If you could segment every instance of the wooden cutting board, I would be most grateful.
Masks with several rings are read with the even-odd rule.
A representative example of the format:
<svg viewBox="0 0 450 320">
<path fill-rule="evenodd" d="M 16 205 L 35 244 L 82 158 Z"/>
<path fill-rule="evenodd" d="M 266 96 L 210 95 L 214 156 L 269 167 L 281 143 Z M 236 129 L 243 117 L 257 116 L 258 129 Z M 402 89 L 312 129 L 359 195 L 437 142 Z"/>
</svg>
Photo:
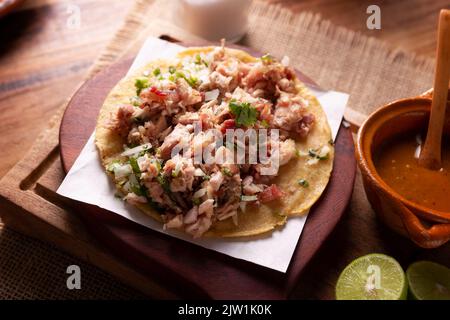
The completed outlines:
<svg viewBox="0 0 450 320">
<path fill-rule="evenodd" d="M 77 204 L 78 213 L 94 237 L 109 248 L 118 258 L 136 267 L 139 271 L 157 281 L 160 285 L 168 287 L 182 297 L 194 298 L 237 299 L 280 299 L 288 297 L 298 281 L 300 274 L 327 238 L 343 215 L 351 196 L 355 176 L 356 164 L 352 137 L 349 129 L 341 127 L 335 142 L 336 154 L 332 176 L 328 186 L 321 198 L 312 208 L 286 274 L 230 257 L 168 236 L 139 225 L 111 212 L 89 205 Z M 62 120 L 60 130 L 60 147 L 63 169 L 68 172 L 94 129 L 98 112 L 108 92 L 127 73 L 133 59 L 124 59 L 104 70 L 88 81 L 80 88 L 69 103 Z M 316 85 L 308 78 L 299 74 L 301 79 L 311 85 Z"/>
</svg>

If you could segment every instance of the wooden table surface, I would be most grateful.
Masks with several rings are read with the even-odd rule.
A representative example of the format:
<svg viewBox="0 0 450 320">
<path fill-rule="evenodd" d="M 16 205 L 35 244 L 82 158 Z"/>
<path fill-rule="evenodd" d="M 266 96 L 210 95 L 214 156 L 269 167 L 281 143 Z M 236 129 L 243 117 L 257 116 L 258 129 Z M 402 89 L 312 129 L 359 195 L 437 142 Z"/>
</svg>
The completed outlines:
<svg viewBox="0 0 450 320">
<path fill-rule="evenodd" d="M 132 1 L 112 0 L 74 0 L 70 1 L 42 0 L 32 1 L 28 0 L 19 10 L 0 20 L 0 148 L 2 156 L 0 162 L 0 177 L 4 175 L 26 152 L 53 113 L 75 89 L 84 76 L 98 54 L 120 25 L 128 10 L 133 5 Z M 440 8 L 450 8 L 450 1 L 446 0 L 389 0 L 376 1 L 381 8 L 382 30 L 367 30 L 366 25 L 366 8 L 374 1 L 336 0 L 284 1 L 278 0 L 268 0 L 290 8 L 295 11 L 306 10 L 318 12 L 335 23 L 384 40 L 393 46 L 399 46 L 429 56 L 434 56 L 436 22 Z M 376 248 L 382 248 L 384 242 L 398 242 L 391 250 L 401 256 L 410 252 L 410 244 L 382 229 Z M 305 298 L 332 297 L 331 287 L 316 289 L 313 282 L 305 283 L 306 289 L 298 297 Z M 342 241 L 342 246 L 353 246 L 349 241 L 365 241 L 364 235 L 354 238 L 347 236 L 345 219 L 333 237 Z M 329 240 L 320 256 L 326 256 L 328 261 L 333 261 L 333 257 L 341 254 Z M 306 275 L 313 275 L 318 272 L 326 272 L 326 263 L 314 263 Z M 78 9 L 81 19 L 78 27 L 71 22 Z M 374 228 L 378 228 L 372 217 L 367 217 L 364 223 L 374 224 Z M 370 250 L 362 244 L 359 248 Z M 408 252 L 402 252 L 406 246 Z"/>
<path fill-rule="evenodd" d="M 71 94 L 83 77 L 99 52 L 120 25 L 127 11 L 132 5 L 134 1 L 112 0 L 74 0 L 69 2 L 52 0 L 27 0 L 19 10 L 0 20 L 0 148 L 2 155 L 0 162 L 0 177 L 4 175 L 25 153 L 56 108 Z M 367 30 L 366 25 L 366 8 L 374 1 L 330 0 L 290 1 L 268 0 L 290 8 L 295 11 L 307 10 L 320 13 L 335 23 L 384 40 L 395 46 L 400 46 L 430 56 L 434 55 L 436 21 L 440 8 L 450 8 L 450 0 L 390 0 L 377 1 L 381 9 L 382 30 Z M 79 8 L 81 21 L 79 28 L 70 26 L 74 7 Z"/>
</svg>

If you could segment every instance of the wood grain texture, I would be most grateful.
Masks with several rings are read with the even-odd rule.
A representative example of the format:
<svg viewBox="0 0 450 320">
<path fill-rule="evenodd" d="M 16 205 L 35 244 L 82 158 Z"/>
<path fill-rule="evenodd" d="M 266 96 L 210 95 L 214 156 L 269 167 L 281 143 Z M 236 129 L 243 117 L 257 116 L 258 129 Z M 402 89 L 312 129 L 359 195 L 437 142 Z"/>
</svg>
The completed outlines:
<svg viewBox="0 0 450 320">
<path fill-rule="evenodd" d="M 0 177 L 4 175 L 25 153 L 56 109 L 76 88 L 95 58 L 120 24 L 127 11 L 133 5 L 132 1 L 108 0 L 74 0 L 69 3 L 80 7 L 81 24 L 79 29 L 68 28 L 68 3 L 54 0 L 25 1 L 19 10 L 0 20 L 0 82 L 0 150 L 4 151 L 0 163 Z M 424 0 L 388 0 L 376 1 L 382 11 L 382 30 L 366 30 L 366 9 L 372 0 L 355 1 L 351 0 L 314 0 L 306 1 L 284 0 L 265 0 L 274 3 L 278 3 L 295 11 L 305 10 L 319 13 L 334 23 L 386 41 L 394 46 L 400 46 L 418 53 L 433 56 L 435 49 L 435 37 L 437 16 L 440 8 L 450 8 L 449 0 L 428 1 Z"/>
<path fill-rule="evenodd" d="M 0 148 L 2 155 L 0 162 L 0 176 L 4 175 L 23 155 L 31 150 L 30 157 L 16 166 L 4 179 L 9 185 L 0 185 L 0 214 L 9 225 L 26 234 L 53 243 L 74 255 L 96 264 L 130 285 L 138 286 L 149 279 L 138 275 L 110 256 L 106 259 L 103 250 L 88 240 L 88 234 L 79 220 L 71 215 L 59 198 L 51 196 L 62 179 L 59 155 L 51 139 L 57 139 L 57 127 L 50 128 L 32 148 L 33 141 L 55 111 L 76 88 L 101 48 L 113 34 L 126 12 L 132 5 L 132 1 L 110 0 L 73 0 L 69 2 L 80 6 L 84 21 L 80 29 L 67 29 L 67 3 L 56 0 L 28 1 L 15 13 L 0 20 L 0 124 Z M 450 244 L 434 250 L 419 250 L 407 240 L 391 232 L 378 221 L 363 194 L 360 177 L 357 177 L 352 201 L 346 216 L 326 244 L 305 270 L 292 298 L 319 299 L 333 299 L 335 281 L 345 265 L 358 256 L 374 252 L 384 252 L 397 258 L 404 267 L 418 259 L 429 259 L 450 265 Z M 318 12 L 335 23 L 387 41 L 394 47 L 398 46 L 430 56 L 434 56 L 436 20 L 440 8 L 449 7 L 449 1 L 405 0 L 386 0 L 376 1 L 382 10 L 382 30 L 369 31 L 365 27 L 365 8 L 372 1 L 338 0 L 283 1 L 270 0 L 291 8 L 295 11 L 304 10 Z M 162 290 L 157 285 L 149 282 L 147 294 Z M 23 279 L 22 282 L 34 286 L 34 279 Z M 73 238 L 78 231 L 80 240 Z M 8 232 L 1 226 L 3 235 Z M 18 263 L 28 260 L 18 258 Z M 358 119 L 365 116 L 357 113 Z M 168 291 L 164 297 L 172 296 Z M 38 212 L 49 213 L 44 216 Z M 38 170 L 33 169 L 39 163 Z M 0 236 L 0 242 L 6 237 Z"/>
<path fill-rule="evenodd" d="M 0 176 L 4 175 L 26 152 L 55 111 L 74 91 L 101 50 L 119 26 L 132 2 L 126 1 L 109 0 L 93 1 L 82 0 L 69 2 L 80 8 L 80 28 L 69 28 L 67 24 L 70 17 L 68 10 L 68 3 L 52 1 L 26 1 L 25 7 L 0 20 L 0 107 L 0 148 L 3 152 L 0 162 Z"/>
</svg>

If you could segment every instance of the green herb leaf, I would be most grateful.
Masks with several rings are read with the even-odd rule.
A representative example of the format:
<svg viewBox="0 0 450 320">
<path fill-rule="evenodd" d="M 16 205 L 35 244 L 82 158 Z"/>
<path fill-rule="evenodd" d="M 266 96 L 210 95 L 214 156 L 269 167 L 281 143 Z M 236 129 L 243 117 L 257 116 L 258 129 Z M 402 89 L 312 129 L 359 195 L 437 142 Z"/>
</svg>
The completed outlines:
<svg viewBox="0 0 450 320">
<path fill-rule="evenodd" d="M 144 196 L 143 190 L 141 189 L 140 185 L 131 185 L 130 188 L 132 192 L 139 196 Z"/>
<path fill-rule="evenodd" d="M 153 75 L 156 76 L 160 75 L 161 73 L 161 71 L 159 67 L 153 70 Z"/>
<path fill-rule="evenodd" d="M 254 125 L 257 120 L 257 114 L 258 114 L 257 110 L 248 103 L 246 102 L 242 103 L 238 103 L 232 100 L 229 104 L 229 108 L 231 112 L 235 117 L 236 125 L 239 126 L 244 126 L 248 127 Z"/>
<path fill-rule="evenodd" d="M 116 166 L 120 165 L 120 161 L 116 159 L 117 160 L 113 160 L 107 167 L 107 171 L 112 172 L 113 172 Z"/>
<path fill-rule="evenodd" d="M 144 78 L 137 78 L 135 82 L 136 94 L 139 96 L 142 90 L 148 87 L 149 85 L 148 79 Z"/>
<path fill-rule="evenodd" d="M 130 97 L 130 101 L 133 106 L 140 106 L 142 102 L 142 101 L 139 96 L 135 96 L 131 98 Z"/>
<path fill-rule="evenodd" d="M 274 59 L 273 58 L 269 53 L 266 54 L 261 57 L 262 62 L 266 64 L 273 62 Z"/>
<path fill-rule="evenodd" d="M 198 81 L 198 79 L 197 78 L 192 76 L 188 77 L 182 72 L 181 71 L 177 71 L 175 74 L 177 78 L 183 78 L 191 87 L 195 87 L 197 85 Z"/>
<path fill-rule="evenodd" d="M 203 178 L 203 180 L 210 180 L 211 176 L 210 178 L 210 175 L 205 175 L 201 178 Z"/>
<path fill-rule="evenodd" d="M 201 199 L 199 198 L 194 198 L 192 201 L 193 204 L 197 206 L 201 204 Z"/>
<path fill-rule="evenodd" d="M 328 159 L 328 154 L 324 155 L 326 156 L 321 156 L 319 155 L 317 150 L 313 149 L 309 149 L 308 152 L 311 157 L 316 158 L 320 160 L 324 160 Z"/>
<path fill-rule="evenodd" d="M 299 181 L 298 179 L 298 184 L 303 187 L 307 188 L 309 186 L 309 182 L 308 181 L 304 179 L 300 179 Z"/>
<path fill-rule="evenodd" d="M 261 126 L 265 128 L 269 128 L 269 124 L 266 120 L 262 120 L 261 122 Z"/>
<path fill-rule="evenodd" d="M 170 74 L 174 74 L 176 72 L 176 68 L 173 66 L 169 66 L 168 70 Z"/>
<path fill-rule="evenodd" d="M 160 184 L 166 193 L 170 193 L 170 186 L 168 181 L 164 175 L 163 174 L 159 174 L 156 178 L 157 182 Z"/>
<path fill-rule="evenodd" d="M 139 166 L 137 162 L 137 159 L 133 157 L 132 156 L 129 160 L 129 162 L 132 168 L 134 173 L 139 174 L 141 173 Z"/>
<path fill-rule="evenodd" d="M 225 167 L 222 167 L 221 170 L 224 175 L 231 177 L 232 175 L 232 174 L 229 168 Z"/>
</svg>

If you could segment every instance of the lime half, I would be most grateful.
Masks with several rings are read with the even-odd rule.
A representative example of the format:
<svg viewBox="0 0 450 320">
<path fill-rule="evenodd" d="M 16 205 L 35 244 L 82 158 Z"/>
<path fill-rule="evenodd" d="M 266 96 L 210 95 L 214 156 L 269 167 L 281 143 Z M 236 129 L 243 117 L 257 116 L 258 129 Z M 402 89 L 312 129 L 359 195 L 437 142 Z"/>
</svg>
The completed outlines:
<svg viewBox="0 0 450 320">
<path fill-rule="evenodd" d="M 411 295 L 414 299 L 423 300 L 450 300 L 450 269 L 442 265 L 433 262 L 425 261 L 418 261 L 409 266 L 406 273 Z"/>
<path fill-rule="evenodd" d="M 341 300 L 405 300 L 407 295 L 407 284 L 404 272 L 399 263 L 391 257 L 381 254 L 370 254 L 356 259 L 345 268 L 340 275 L 336 287 L 336 299 Z"/>
</svg>

